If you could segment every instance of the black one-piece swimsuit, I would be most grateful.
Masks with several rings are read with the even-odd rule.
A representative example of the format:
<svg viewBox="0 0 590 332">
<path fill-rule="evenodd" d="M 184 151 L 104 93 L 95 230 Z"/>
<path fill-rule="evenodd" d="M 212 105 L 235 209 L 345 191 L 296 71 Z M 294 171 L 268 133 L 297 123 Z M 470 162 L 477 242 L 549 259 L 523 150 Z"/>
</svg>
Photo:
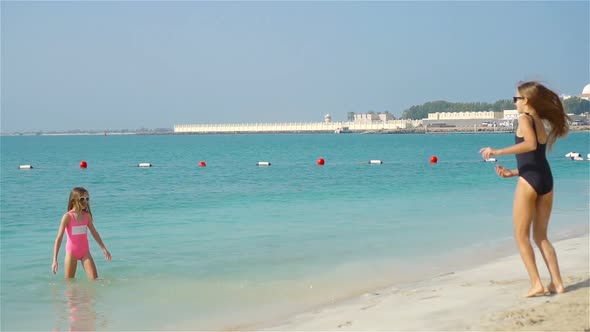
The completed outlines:
<svg viewBox="0 0 590 332">
<path fill-rule="evenodd" d="M 532 119 L 533 129 L 535 132 L 535 138 L 537 142 L 537 147 L 535 150 L 519 154 L 516 154 L 517 166 L 519 172 L 519 176 L 525 179 L 529 183 L 539 196 L 544 195 L 552 191 L 553 187 L 553 178 L 549 164 L 546 157 L 546 144 L 540 144 L 538 140 L 534 118 Z M 515 141 L 517 144 L 523 142 L 524 138 L 515 135 Z M 523 113 L 529 116 L 531 114 Z"/>
</svg>

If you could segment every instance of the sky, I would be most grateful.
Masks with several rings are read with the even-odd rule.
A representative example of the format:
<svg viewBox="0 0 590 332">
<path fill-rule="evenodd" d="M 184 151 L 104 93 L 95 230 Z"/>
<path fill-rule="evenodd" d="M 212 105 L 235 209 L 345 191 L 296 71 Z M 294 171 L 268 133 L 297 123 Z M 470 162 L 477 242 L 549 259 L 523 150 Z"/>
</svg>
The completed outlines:
<svg viewBox="0 0 590 332">
<path fill-rule="evenodd" d="M 590 1 L 564 2 L 439 1 L 421 2 L 290 2 L 286 1 L 244 2 L 67 1 L 60 2 L 0 1 L 1 35 L 0 129 L 2 133 L 34 131 L 101 130 L 172 128 L 176 124 L 308 122 L 321 122 L 328 112 L 336 122 L 345 120 L 347 112 L 389 112 L 397 116 L 410 107 L 437 100 L 456 102 L 492 102 L 513 97 L 518 81 L 539 80 L 559 94 L 579 95 L 590 79 Z"/>
</svg>

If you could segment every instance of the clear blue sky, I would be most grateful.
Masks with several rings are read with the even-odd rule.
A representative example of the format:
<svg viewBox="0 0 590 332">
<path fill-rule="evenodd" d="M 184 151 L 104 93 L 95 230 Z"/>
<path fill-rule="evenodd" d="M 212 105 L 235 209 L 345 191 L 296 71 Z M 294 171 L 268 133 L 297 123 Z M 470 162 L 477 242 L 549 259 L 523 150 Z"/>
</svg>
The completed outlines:
<svg viewBox="0 0 590 332">
<path fill-rule="evenodd" d="M 577 95 L 590 80 L 590 2 L 203 2 L 13 2 L 1 1 L 1 132 L 38 130 L 170 128 L 175 124 L 257 122 L 322 122 L 324 114 L 331 113 L 334 121 L 345 120 L 347 112 L 386 111 L 398 115 L 411 106 L 434 100 L 458 102 L 492 102 L 513 97 L 516 82 L 523 80 L 540 80 L 561 94 Z"/>
</svg>

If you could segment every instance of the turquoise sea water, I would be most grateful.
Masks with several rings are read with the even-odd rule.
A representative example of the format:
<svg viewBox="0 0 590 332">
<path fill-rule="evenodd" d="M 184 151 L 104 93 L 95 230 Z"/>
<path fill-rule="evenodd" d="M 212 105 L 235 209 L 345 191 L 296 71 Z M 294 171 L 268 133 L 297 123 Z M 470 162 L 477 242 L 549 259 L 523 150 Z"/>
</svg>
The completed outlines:
<svg viewBox="0 0 590 332">
<path fill-rule="evenodd" d="M 513 134 L 380 135 L 286 134 L 276 135 L 125 136 L 46 136 L 1 138 L 1 330 L 97 329 L 102 330 L 148 330 L 246 328 L 386 285 L 411 281 L 486 256 L 500 255 L 501 244 L 511 243 L 511 210 L 515 179 L 499 179 L 493 171 L 494 163 L 482 163 L 478 150 L 485 146 L 502 147 L 513 143 Z M 60 252 L 60 270 L 56 276 L 51 273 L 52 250 L 59 222 L 66 208 L 69 190 L 77 185 L 88 188 L 96 226 L 114 259 L 108 263 L 89 234 L 91 249 L 101 280 L 88 282 L 80 266 L 75 281 L 63 280 L 64 243 Z M 557 239 L 588 228 L 590 162 L 565 159 L 564 155 L 571 151 L 590 153 L 589 133 L 574 133 L 557 143 L 549 157 L 555 179 L 556 197 L 550 231 Z M 515 168 L 514 156 L 498 157 L 500 164 Z M 33 170 L 17 170 L 20 164 L 33 164 Z M 367 165 L 370 159 L 382 159 L 383 165 Z M 270 161 L 271 167 L 256 167 L 257 161 Z M 153 163 L 151 168 L 136 168 L 139 162 Z M 430 165 L 429 156 L 438 155 L 439 163 Z M 325 167 L 315 165 L 320 156 L 326 160 Z M 82 159 L 88 162 L 87 170 L 77 166 Z M 207 161 L 207 168 L 197 167 L 200 160 Z"/>
</svg>

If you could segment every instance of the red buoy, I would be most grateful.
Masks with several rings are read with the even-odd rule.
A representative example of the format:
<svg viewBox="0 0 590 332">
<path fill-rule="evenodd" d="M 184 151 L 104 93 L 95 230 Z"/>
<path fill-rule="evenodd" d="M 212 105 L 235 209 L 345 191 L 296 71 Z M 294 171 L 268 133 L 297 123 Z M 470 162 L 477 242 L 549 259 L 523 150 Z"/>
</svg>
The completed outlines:
<svg viewBox="0 0 590 332">
<path fill-rule="evenodd" d="M 317 165 L 323 166 L 325 163 L 325 162 L 324 158 L 319 158 L 317 161 Z"/>
<path fill-rule="evenodd" d="M 199 167 L 205 167 L 206 166 L 206 162 L 204 161 L 200 161 L 199 163 Z"/>
<path fill-rule="evenodd" d="M 437 163 L 438 161 L 438 160 L 437 156 L 431 156 L 430 161 L 432 163 Z"/>
<path fill-rule="evenodd" d="M 87 162 L 84 160 L 82 160 L 79 165 L 80 167 L 81 168 L 85 168 L 83 169 L 87 168 Z"/>
</svg>

